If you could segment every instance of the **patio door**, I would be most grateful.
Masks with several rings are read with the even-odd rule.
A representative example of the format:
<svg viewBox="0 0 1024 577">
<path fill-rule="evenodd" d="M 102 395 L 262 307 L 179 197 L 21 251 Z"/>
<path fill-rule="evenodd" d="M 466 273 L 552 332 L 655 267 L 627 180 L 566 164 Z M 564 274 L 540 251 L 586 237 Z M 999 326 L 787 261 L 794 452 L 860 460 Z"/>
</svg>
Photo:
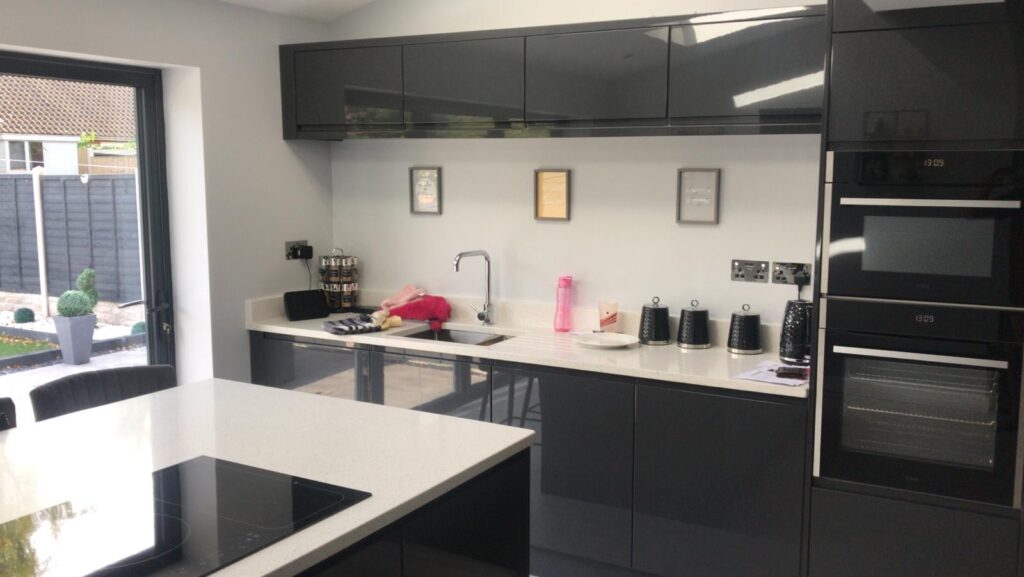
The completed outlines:
<svg viewBox="0 0 1024 577">
<path fill-rule="evenodd" d="M 24 297 L 40 323 L 36 328 L 45 329 L 46 318 L 57 315 L 56 299 L 66 290 L 73 290 L 83 269 L 95 270 L 97 328 L 88 369 L 135 364 L 174 364 L 174 332 L 161 76 L 160 70 L 0 51 L 0 291 L 8 304 Z"/>
</svg>

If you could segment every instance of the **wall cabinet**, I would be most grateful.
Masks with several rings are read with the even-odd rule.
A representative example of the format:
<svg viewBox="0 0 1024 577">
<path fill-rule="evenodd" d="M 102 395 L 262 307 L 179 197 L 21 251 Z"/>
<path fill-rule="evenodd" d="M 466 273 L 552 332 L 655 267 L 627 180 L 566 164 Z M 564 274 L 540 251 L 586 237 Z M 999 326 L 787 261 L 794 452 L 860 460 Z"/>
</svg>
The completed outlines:
<svg viewBox="0 0 1024 577">
<path fill-rule="evenodd" d="M 807 413 L 805 404 L 701 392 L 643 383 L 637 386 L 633 569 L 665 577 L 793 577 L 799 574 L 803 499 L 805 483 L 805 437 Z"/>
<path fill-rule="evenodd" d="M 812 491 L 809 577 L 1010 577 L 1016 577 L 1019 522 L 1016 518 L 1003 518 L 964 511 L 814 487 Z"/>
<path fill-rule="evenodd" d="M 412 124 L 497 124 L 524 121 L 524 39 L 520 37 L 503 38 L 415 44 L 404 46 L 403 63 L 405 122 Z"/>
<path fill-rule="evenodd" d="M 284 66 L 282 78 L 285 83 L 290 79 L 294 87 L 294 125 L 300 128 L 307 127 L 378 125 L 401 125 L 403 121 L 402 78 L 402 48 L 398 45 L 369 47 L 296 51 L 288 54 L 294 61 L 288 66 Z"/>
<path fill-rule="evenodd" d="M 1024 141 L 1024 24 L 1019 22 L 834 34 L 833 38 L 828 139 L 832 143 L 934 143 L 944 147 L 950 142 L 968 143 L 973 140 L 979 147 L 992 142 Z"/>
<path fill-rule="evenodd" d="M 530 36 L 526 37 L 526 121 L 654 119 L 666 118 L 668 48 L 668 27 L 644 28 Z"/>
<path fill-rule="evenodd" d="M 630 567 L 633 448 L 633 380 L 586 373 L 540 369 L 535 367 L 495 365 L 493 370 L 494 422 L 533 429 L 537 433 L 531 453 L 531 525 L 530 540 L 533 547 L 592 561 L 626 568 Z M 558 571 L 543 563 L 543 556 L 532 557 L 531 574 L 543 577 L 571 577 L 594 574 L 580 567 L 574 572 L 564 568 Z"/>
<path fill-rule="evenodd" d="M 792 121 L 819 122 L 824 98 L 824 71 L 827 35 L 827 25 L 824 16 L 784 19 L 696 24 L 671 27 L 671 63 L 669 75 L 669 114 L 673 117 L 707 121 L 716 117 L 737 117 L 755 122 Z"/>
<path fill-rule="evenodd" d="M 992 22 L 1003 22 L 1013 20 L 1024 20 L 1024 4 L 1017 0 L 1011 0 L 1004 2 L 981 2 L 963 1 L 958 3 L 942 2 L 931 2 L 932 6 L 927 6 L 928 2 L 917 0 L 890 0 L 882 3 L 870 0 L 833 0 L 834 12 L 833 31 L 840 32 L 965 24 Z"/>
</svg>

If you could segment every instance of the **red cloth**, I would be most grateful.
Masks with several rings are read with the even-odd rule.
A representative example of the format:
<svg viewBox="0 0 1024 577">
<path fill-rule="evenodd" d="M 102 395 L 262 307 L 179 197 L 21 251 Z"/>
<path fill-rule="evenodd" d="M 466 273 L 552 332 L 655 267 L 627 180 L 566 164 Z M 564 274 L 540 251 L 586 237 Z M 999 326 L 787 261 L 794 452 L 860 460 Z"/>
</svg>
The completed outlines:
<svg viewBox="0 0 1024 577">
<path fill-rule="evenodd" d="M 442 323 L 449 320 L 451 313 L 451 306 L 443 297 L 426 295 L 420 299 L 394 308 L 389 309 L 389 314 L 401 317 L 403 319 L 429 321 L 432 330 L 436 331 L 440 330 Z"/>
</svg>

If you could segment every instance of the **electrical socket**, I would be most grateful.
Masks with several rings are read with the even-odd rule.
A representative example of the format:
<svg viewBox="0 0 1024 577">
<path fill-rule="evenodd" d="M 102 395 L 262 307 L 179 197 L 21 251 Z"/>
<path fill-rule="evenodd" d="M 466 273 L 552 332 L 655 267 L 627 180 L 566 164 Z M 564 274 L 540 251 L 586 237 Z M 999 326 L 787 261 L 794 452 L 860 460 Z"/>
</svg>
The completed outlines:
<svg viewBox="0 0 1024 577">
<path fill-rule="evenodd" d="M 308 241 L 304 240 L 298 241 L 286 241 L 285 246 L 285 256 L 286 260 L 291 260 L 300 258 L 299 247 L 303 247 L 308 246 Z"/>
<path fill-rule="evenodd" d="M 770 261 L 734 260 L 731 261 L 731 280 L 739 282 L 750 282 L 767 283 L 769 276 L 768 267 Z"/>
<path fill-rule="evenodd" d="M 772 283 L 777 284 L 783 284 L 796 285 L 798 276 L 803 277 L 803 286 L 810 284 L 812 264 L 806 263 L 774 262 L 772 266 Z"/>
</svg>

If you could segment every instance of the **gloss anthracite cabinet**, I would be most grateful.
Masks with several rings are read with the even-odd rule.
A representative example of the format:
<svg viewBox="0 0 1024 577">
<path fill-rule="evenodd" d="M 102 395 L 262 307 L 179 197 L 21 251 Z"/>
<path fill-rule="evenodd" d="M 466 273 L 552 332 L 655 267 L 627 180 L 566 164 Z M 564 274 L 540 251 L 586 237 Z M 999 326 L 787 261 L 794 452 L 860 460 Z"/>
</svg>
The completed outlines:
<svg viewBox="0 0 1024 577">
<path fill-rule="evenodd" d="M 1024 3 L 1020 0 L 1012 0 L 982 3 L 970 2 L 940 6 L 922 7 L 923 3 L 917 0 L 901 0 L 873 3 L 877 8 L 872 8 L 867 0 L 834 0 L 832 4 L 834 12 L 833 30 L 839 32 L 966 24 L 990 22 L 1001 22 L 1024 19 Z"/>
<path fill-rule="evenodd" d="M 805 438 L 807 411 L 805 403 L 689 390 L 642 382 L 637 388 L 636 405 L 633 559 L 633 569 L 664 577 L 793 577 L 799 574 L 805 478 Z"/>
<path fill-rule="evenodd" d="M 1024 141 L 1024 23 L 1018 22 L 834 34 L 832 41 L 832 58 L 828 139 L 830 143 L 918 143 L 975 143 L 979 146 Z"/>
<path fill-rule="evenodd" d="M 809 122 L 820 122 L 824 93 L 824 71 L 827 35 L 827 24 L 824 16 L 740 22 L 722 22 L 676 26 L 671 28 L 671 62 L 669 76 L 669 115 L 675 118 L 747 117 L 754 121 L 794 121 L 802 118 Z"/>
<path fill-rule="evenodd" d="M 531 545 L 540 550 L 629 569 L 631 554 L 634 380 L 594 374 L 533 367 L 494 365 L 492 382 L 494 422 L 533 429 L 537 433 L 531 453 Z M 581 564 L 569 564 L 556 570 L 545 563 L 545 555 L 533 554 L 531 573 L 543 577 L 581 577 L 596 574 Z"/>
<path fill-rule="evenodd" d="M 370 47 L 299 51 L 293 53 L 293 75 L 295 107 L 295 121 L 298 127 L 403 124 L 402 77 L 402 46 L 376 46 Z M 282 75 L 282 81 L 287 82 L 287 75 Z"/>
<path fill-rule="evenodd" d="M 404 45 L 403 64 L 405 120 L 409 124 L 464 123 L 497 123 L 522 122 L 524 118 L 524 39 L 520 37 L 502 38 Z"/>
<path fill-rule="evenodd" d="M 1002 517 L 815 487 L 812 491 L 811 510 L 809 577 L 1016 577 L 1019 523 L 1016 517 Z"/>
<path fill-rule="evenodd" d="M 664 119 L 666 115 L 668 48 L 668 27 L 644 28 L 530 36 L 526 37 L 526 121 Z"/>
<path fill-rule="evenodd" d="M 368 400 L 379 404 L 477 420 L 490 420 L 490 366 L 456 357 L 407 354 L 374 347 L 368 350 L 360 350 L 360 355 L 366 355 L 367 362 L 363 373 L 368 391 Z"/>
<path fill-rule="evenodd" d="M 250 337 L 252 383 L 352 400 L 369 400 L 368 392 L 357 375 L 357 366 L 364 364 L 359 351 L 336 342 L 324 341 L 256 332 L 251 332 Z"/>
</svg>

